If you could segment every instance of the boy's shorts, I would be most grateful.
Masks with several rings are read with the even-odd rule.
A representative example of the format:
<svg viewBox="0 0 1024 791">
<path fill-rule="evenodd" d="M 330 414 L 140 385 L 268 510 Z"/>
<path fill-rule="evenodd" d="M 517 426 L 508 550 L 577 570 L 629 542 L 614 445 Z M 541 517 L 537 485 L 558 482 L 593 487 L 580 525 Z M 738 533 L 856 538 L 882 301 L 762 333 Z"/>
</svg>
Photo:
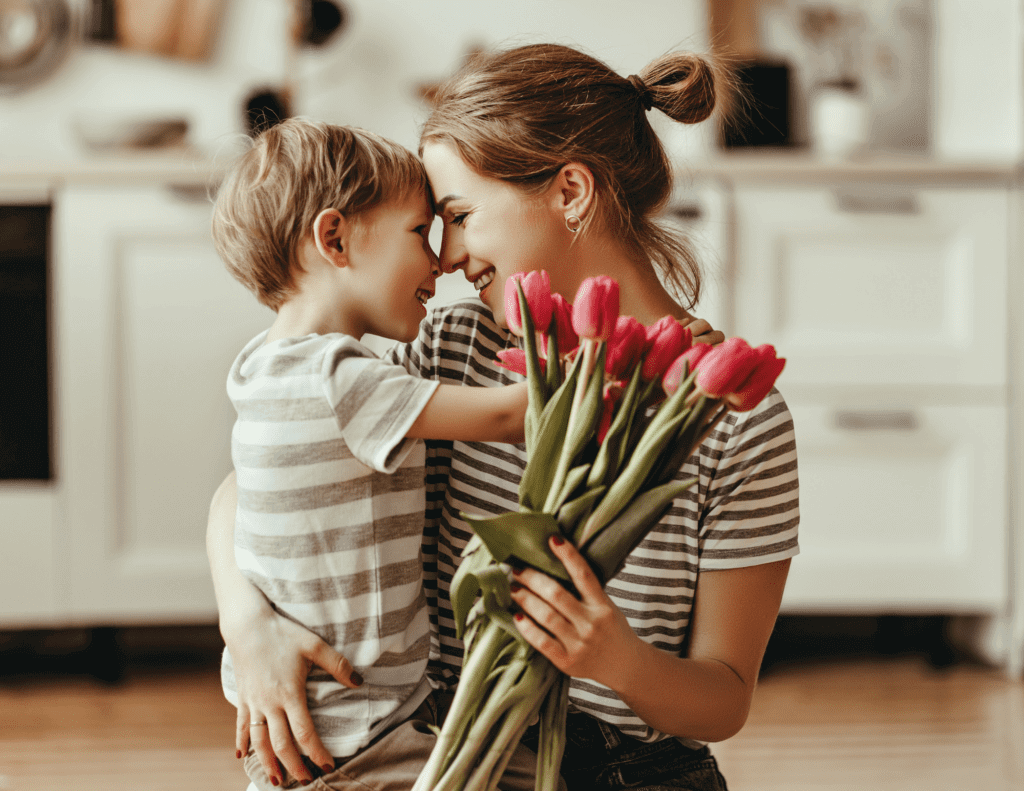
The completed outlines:
<svg viewBox="0 0 1024 791">
<path fill-rule="evenodd" d="M 410 718 L 378 737 L 360 752 L 346 759 L 335 759 L 336 769 L 326 774 L 306 758 L 306 764 L 315 780 L 304 788 L 314 791 L 410 791 L 428 758 L 436 740 L 432 727 L 441 720 L 451 702 L 451 694 L 433 691 Z M 535 791 L 536 754 L 521 743 L 513 755 L 499 784 L 500 791 Z M 259 791 L 303 788 L 301 783 L 284 770 L 283 783 L 274 787 L 251 747 L 244 760 L 246 772 Z M 564 781 L 559 781 L 559 791 L 565 791 Z"/>
</svg>

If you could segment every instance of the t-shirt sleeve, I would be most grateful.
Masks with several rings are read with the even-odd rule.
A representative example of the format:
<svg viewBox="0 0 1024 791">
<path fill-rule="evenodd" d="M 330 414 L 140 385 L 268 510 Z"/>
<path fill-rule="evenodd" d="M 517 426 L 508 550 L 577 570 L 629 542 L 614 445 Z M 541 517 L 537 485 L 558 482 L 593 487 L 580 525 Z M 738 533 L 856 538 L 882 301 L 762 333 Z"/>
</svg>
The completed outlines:
<svg viewBox="0 0 1024 791">
<path fill-rule="evenodd" d="M 355 457 L 368 466 L 381 472 L 392 473 L 400 466 L 416 441 L 405 436 L 436 390 L 439 383 L 411 375 L 403 368 L 373 356 L 366 348 L 346 338 L 325 351 L 322 370 L 324 393 L 331 406 L 345 442 Z"/>
<path fill-rule="evenodd" d="M 793 420 L 779 391 L 774 388 L 756 409 L 746 413 L 735 413 L 735 419 L 721 449 L 714 451 L 719 458 L 702 515 L 700 528 L 701 568 L 705 570 L 736 568 L 781 560 L 798 554 L 799 495 L 796 447 Z"/>
</svg>

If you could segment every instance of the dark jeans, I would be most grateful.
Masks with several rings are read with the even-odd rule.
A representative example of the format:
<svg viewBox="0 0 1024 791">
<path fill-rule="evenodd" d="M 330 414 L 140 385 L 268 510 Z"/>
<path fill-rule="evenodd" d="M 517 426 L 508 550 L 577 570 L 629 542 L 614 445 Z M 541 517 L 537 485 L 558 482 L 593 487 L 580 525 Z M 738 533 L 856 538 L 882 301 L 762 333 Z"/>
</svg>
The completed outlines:
<svg viewBox="0 0 1024 791">
<path fill-rule="evenodd" d="M 657 742 L 642 742 L 624 734 L 616 728 L 582 713 L 570 713 L 567 718 L 566 747 L 560 771 L 570 791 L 614 791 L 618 789 L 632 789 L 636 791 L 659 791 L 663 789 L 688 789 L 692 791 L 727 791 L 726 782 L 708 748 L 694 750 L 671 738 Z M 537 747 L 537 727 L 529 729 L 523 741 L 534 751 Z"/>
</svg>

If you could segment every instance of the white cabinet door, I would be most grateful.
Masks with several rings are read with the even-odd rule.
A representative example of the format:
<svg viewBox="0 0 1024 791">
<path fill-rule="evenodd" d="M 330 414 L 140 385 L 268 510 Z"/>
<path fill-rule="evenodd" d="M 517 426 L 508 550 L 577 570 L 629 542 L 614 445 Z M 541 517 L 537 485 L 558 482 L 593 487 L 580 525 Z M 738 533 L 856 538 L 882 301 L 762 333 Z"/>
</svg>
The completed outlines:
<svg viewBox="0 0 1024 791">
<path fill-rule="evenodd" d="M 57 568 L 58 558 L 55 543 L 57 521 L 59 510 L 59 485 L 55 482 L 12 481 L 0 483 L 0 621 L 4 628 L 45 625 L 57 619 L 60 601 Z"/>
<path fill-rule="evenodd" d="M 754 341 L 773 343 L 789 361 L 780 384 L 835 385 L 1003 385 L 1006 381 L 1008 193 L 1003 189 L 915 189 L 849 184 L 835 189 L 738 187 L 735 194 L 737 231 L 736 282 L 736 332 Z"/>
<path fill-rule="evenodd" d="M 55 213 L 59 424 L 62 428 L 60 458 L 64 473 L 68 514 L 64 538 L 71 618 L 83 622 L 175 621 L 216 616 L 204 541 L 207 510 L 214 489 L 231 467 L 229 445 L 234 413 L 224 391 L 228 368 L 243 344 L 272 321 L 273 315 L 227 274 L 210 239 L 210 202 L 200 191 L 142 188 L 70 187 L 61 193 Z"/>
<path fill-rule="evenodd" d="M 801 553 L 793 562 L 784 599 L 785 610 L 859 611 L 999 612 L 1008 598 L 1006 503 L 1006 411 L 1001 405 L 937 405 L 861 398 L 823 402 L 788 400 L 795 424 L 800 469 Z"/>
</svg>

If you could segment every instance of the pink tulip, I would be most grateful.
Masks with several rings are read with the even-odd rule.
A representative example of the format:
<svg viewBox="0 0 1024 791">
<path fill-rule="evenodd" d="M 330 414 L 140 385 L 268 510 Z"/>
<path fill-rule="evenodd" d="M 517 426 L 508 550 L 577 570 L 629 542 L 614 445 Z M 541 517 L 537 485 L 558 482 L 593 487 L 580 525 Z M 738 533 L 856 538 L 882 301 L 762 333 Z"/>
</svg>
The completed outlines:
<svg viewBox="0 0 1024 791">
<path fill-rule="evenodd" d="M 518 348 L 511 348 L 497 352 L 497 356 L 499 360 L 498 366 L 523 376 L 527 376 L 526 355 L 525 350 Z M 545 368 L 545 360 L 540 358 L 540 364 L 542 373 Z"/>
<path fill-rule="evenodd" d="M 605 369 L 612 379 L 618 380 L 624 378 L 641 358 L 647 345 L 646 334 L 646 328 L 635 318 L 628 316 L 620 316 L 616 319 L 614 330 L 607 343 L 607 353 Z"/>
<path fill-rule="evenodd" d="M 787 359 L 776 357 L 776 351 L 773 346 L 766 344 L 760 346 L 753 350 L 758 360 L 756 367 L 742 384 L 737 388 L 733 394 L 726 396 L 725 401 L 734 410 L 740 412 L 750 411 L 759 404 L 772 388 L 785 365 Z"/>
<path fill-rule="evenodd" d="M 559 354 L 565 354 L 576 348 L 579 344 L 579 339 L 573 327 L 572 318 L 573 314 L 572 307 L 562 295 L 557 293 L 551 293 L 553 317 L 557 323 L 557 331 Z"/>
<path fill-rule="evenodd" d="M 733 393 L 747 380 L 757 366 L 760 358 L 744 339 L 734 337 L 713 348 L 703 356 L 697 368 L 697 385 L 708 395 L 713 398 L 720 398 Z"/>
<path fill-rule="evenodd" d="M 550 281 L 548 273 L 543 270 L 536 270 L 523 273 L 517 273 L 507 279 L 505 287 L 505 313 L 506 323 L 510 331 L 517 336 L 522 336 L 523 332 L 516 281 L 521 281 L 524 294 L 536 330 L 546 333 L 551 321 L 552 307 Z"/>
<path fill-rule="evenodd" d="M 670 316 L 666 316 L 646 329 L 647 350 L 641 371 L 641 376 L 644 381 L 651 381 L 662 376 L 677 357 L 692 345 L 692 333 L 689 327 L 683 327 L 677 320 Z"/>
<path fill-rule="evenodd" d="M 605 275 L 585 279 L 581 284 L 573 301 L 572 324 L 575 331 L 581 338 L 599 341 L 607 340 L 613 333 L 619 313 L 619 286 L 615 280 Z"/>
<path fill-rule="evenodd" d="M 669 367 L 662 378 L 662 386 L 667 395 L 672 395 L 689 374 L 697 367 L 699 363 L 714 347 L 708 344 L 699 343 L 693 345 L 676 358 Z"/>
</svg>

